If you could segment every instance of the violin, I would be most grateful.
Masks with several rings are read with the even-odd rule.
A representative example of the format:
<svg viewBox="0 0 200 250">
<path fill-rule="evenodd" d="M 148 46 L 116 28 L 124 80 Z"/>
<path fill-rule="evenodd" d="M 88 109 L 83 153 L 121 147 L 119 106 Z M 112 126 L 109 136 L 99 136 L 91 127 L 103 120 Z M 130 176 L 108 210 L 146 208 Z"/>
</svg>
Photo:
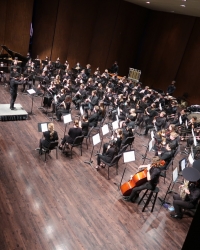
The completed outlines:
<svg viewBox="0 0 200 250">
<path fill-rule="evenodd" d="M 147 168 L 145 168 L 145 169 L 138 172 L 134 175 L 132 176 L 130 180 L 122 185 L 121 185 L 120 189 L 124 197 L 125 196 L 129 196 L 131 193 L 132 189 L 143 184 L 147 182 Z M 166 162 L 163 160 L 158 161 L 160 162 L 154 163 L 150 166 L 155 167 L 160 166 L 164 166 Z"/>
</svg>

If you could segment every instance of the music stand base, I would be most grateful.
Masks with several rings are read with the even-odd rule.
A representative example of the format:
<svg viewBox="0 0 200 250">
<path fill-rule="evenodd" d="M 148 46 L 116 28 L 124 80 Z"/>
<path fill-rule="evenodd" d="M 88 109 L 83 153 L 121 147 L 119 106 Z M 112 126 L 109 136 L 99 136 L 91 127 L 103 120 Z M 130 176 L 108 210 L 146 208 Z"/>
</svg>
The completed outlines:
<svg viewBox="0 0 200 250">
<path fill-rule="evenodd" d="M 164 203 L 168 204 L 172 204 L 168 202 L 166 202 L 163 198 L 162 200 L 159 196 L 158 199 L 159 199 L 161 203 L 161 207 Z"/>
<path fill-rule="evenodd" d="M 91 167 L 93 162 L 94 161 L 84 161 L 84 163 L 89 164 Z"/>
</svg>

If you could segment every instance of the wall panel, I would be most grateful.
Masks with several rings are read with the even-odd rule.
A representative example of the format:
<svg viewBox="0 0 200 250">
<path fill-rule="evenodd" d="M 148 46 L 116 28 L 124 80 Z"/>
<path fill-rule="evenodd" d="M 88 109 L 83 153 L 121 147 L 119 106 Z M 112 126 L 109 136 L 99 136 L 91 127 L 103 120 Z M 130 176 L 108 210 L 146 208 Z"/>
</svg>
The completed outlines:
<svg viewBox="0 0 200 250">
<path fill-rule="evenodd" d="M 0 19 L 0 45 L 5 45 L 5 36 L 6 20 L 6 6 L 7 0 L 1 0 L 0 3 L 0 8 L 1 12 Z"/>
<path fill-rule="evenodd" d="M 19 0 L 14 2 L 11 0 L 7 0 L 6 7 L 6 16 L 5 35 L 4 44 L 5 44 L 12 50 L 21 53 L 22 55 L 26 55 L 28 51 L 29 47 L 30 33 L 30 27 L 32 19 L 33 0 Z"/>
<path fill-rule="evenodd" d="M 200 59 L 200 28 L 199 30 L 200 22 L 200 18 L 196 18 L 195 20 L 195 24 L 194 26 L 189 40 L 184 54 L 178 71 L 176 79 L 177 79 L 177 94 L 181 96 L 183 93 L 187 93 L 189 96 L 188 101 L 189 99 L 190 104 L 200 104 L 200 90 L 199 86 L 200 78 L 200 69 L 199 65 Z"/>
<path fill-rule="evenodd" d="M 91 64 L 93 66 L 93 70 L 98 67 L 100 67 L 101 72 L 103 72 L 107 65 L 107 63 L 106 65 L 108 55 L 111 45 L 116 22 L 119 9 L 120 1 L 121 0 L 101 0 L 103 1 L 99 1 L 99 6 L 96 12 L 95 13 L 96 17 L 95 26 L 93 32 L 92 42 L 90 48 L 90 52 L 88 60 Z"/>
<path fill-rule="evenodd" d="M 58 9 L 56 25 L 52 52 L 52 61 L 55 61 L 58 56 L 63 64 L 66 61 L 68 53 L 70 40 L 72 30 L 72 26 L 73 20 L 75 17 L 74 5 L 75 1 L 71 0 L 60 0 Z"/>
<path fill-rule="evenodd" d="M 33 27 L 34 31 L 33 38 L 32 55 L 34 59 L 38 53 L 41 59 L 45 59 L 45 55 L 51 57 L 52 50 L 54 38 L 54 37 L 57 15 L 59 0 L 50 1 L 42 0 L 35 0 L 34 9 Z"/>
<path fill-rule="evenodd" d="M 119 69 L 119 75 L 128 75 L 129 67 L 132 67 L 134 63 L 133 63 L 139 42 L 143 31 L 145 16 L 148 10 L 124 1 L 123 0 L 120 4 L 116 22 L 115 27 L 113 34 L 111 44 L 108 53 L 108 58 L 106 62 L 106 67 L 109 68 L 114 62 L 116 60 L 118 61 Z"/>
<path fill-rule="evenodd" d="M 84 1 L 80 0 L 75 1 L 74 9 L 72 10 L 74 16 L 72 25 L 68 51 L 67 58 L 69 60 L 70 64 L 73 67 L 78 61 L 84 68 L 87 63 L 91 63 L 92 65 L 92 62 L 90 62 L 89 57 L 91 49 L 91 43 L 93 38 L 93 34 L 95 27 L 96 13 L 98 8 L 99 2 L 100 1 L 94 0 L 88 0 Z"/>
<path fill-rule="evenodd" d="M 148 20 L 148 25 L 145 31 L 143 47 L 139 60 L 139 66 L 142 70 L 142 74 L 141 79 L 145 85 L 149 85 L 152 87 L 159 88 L 165 90 L 171 81 L 175 79 L 176 81 L 176 75 L 184 53 L 194 22 L 195 18 L 186 16 L 176 15 L 166 13 L 156 12 L 151 12 L 150 16 Z"/>
</svg>

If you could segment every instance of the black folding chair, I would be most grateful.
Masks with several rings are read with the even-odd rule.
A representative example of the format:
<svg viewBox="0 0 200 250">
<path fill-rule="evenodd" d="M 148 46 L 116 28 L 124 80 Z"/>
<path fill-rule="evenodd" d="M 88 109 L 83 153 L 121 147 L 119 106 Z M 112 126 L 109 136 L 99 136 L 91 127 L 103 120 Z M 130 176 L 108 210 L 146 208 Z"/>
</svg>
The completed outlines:
<svg viewBox="0 0 200 250">
<path fill-rule="evenodd" d="M 84 135 L 76 137 L 73 143 L 73 144 L 68 143 L 70 144 L 68 144 L 70 148 L 71 160 L 72 158 L 72 149 L 75 147 L 80 147 L 81 153 L 81 157 L 82 155 L 82 144 L 84 139 Z"/>
<path fill-rule="evenodd" d="M 46 153 L 45 154 L 45 163 L 46 161 L 46 154 L 49 154 L 52 150 L 56 150 L 56 159 L 58 159 L 57 149 L 58 147 L 58 141 L 53 141 L 55 142 L 51 142 L 48 147 L 46 147 L 42 146 L 42 152 Z"/>
<path fill-rule="evenodd" d="M 109 163 L 106 162 L 101 159 L 101 163 L 102 161 L 108 168 L 108 181 L 109 179 L 109 171 L 110 167 L 111 167 L 115 166 L 116 168 L 116 176 L 118 173 L 118 163 L 120 159 L 122 156 L 122 154 L 118 154 L 118 155 L 114 157 L 112 161 Z"/>
</svg>

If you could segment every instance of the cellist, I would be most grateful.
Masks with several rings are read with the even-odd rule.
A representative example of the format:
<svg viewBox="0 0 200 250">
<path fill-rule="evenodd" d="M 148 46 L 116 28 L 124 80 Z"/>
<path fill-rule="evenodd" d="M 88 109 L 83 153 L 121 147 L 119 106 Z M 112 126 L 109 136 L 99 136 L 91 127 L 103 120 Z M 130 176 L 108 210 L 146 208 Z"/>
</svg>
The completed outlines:
<svg viewBox="0 0 200 250">
<path fill-rule="evenodd" d="M 156 156 L 152 158 L 152 163 L 147 165 L 141 165 L 137 168 L 139 169 L 146 168 L 147 172 L 147 182 L 139 186 L 135 186 L 132 190 L 130 196 L 123 196 L 123 200 L 131 202 L 134 202 L 137 198 L 139 195 L 140 191 L 147 189 L 152 190 L 154 190 L 159 181 L 160 171 L 161 173 L 160 165 L 160 161 L 159 157 Z"/>
</svg>

